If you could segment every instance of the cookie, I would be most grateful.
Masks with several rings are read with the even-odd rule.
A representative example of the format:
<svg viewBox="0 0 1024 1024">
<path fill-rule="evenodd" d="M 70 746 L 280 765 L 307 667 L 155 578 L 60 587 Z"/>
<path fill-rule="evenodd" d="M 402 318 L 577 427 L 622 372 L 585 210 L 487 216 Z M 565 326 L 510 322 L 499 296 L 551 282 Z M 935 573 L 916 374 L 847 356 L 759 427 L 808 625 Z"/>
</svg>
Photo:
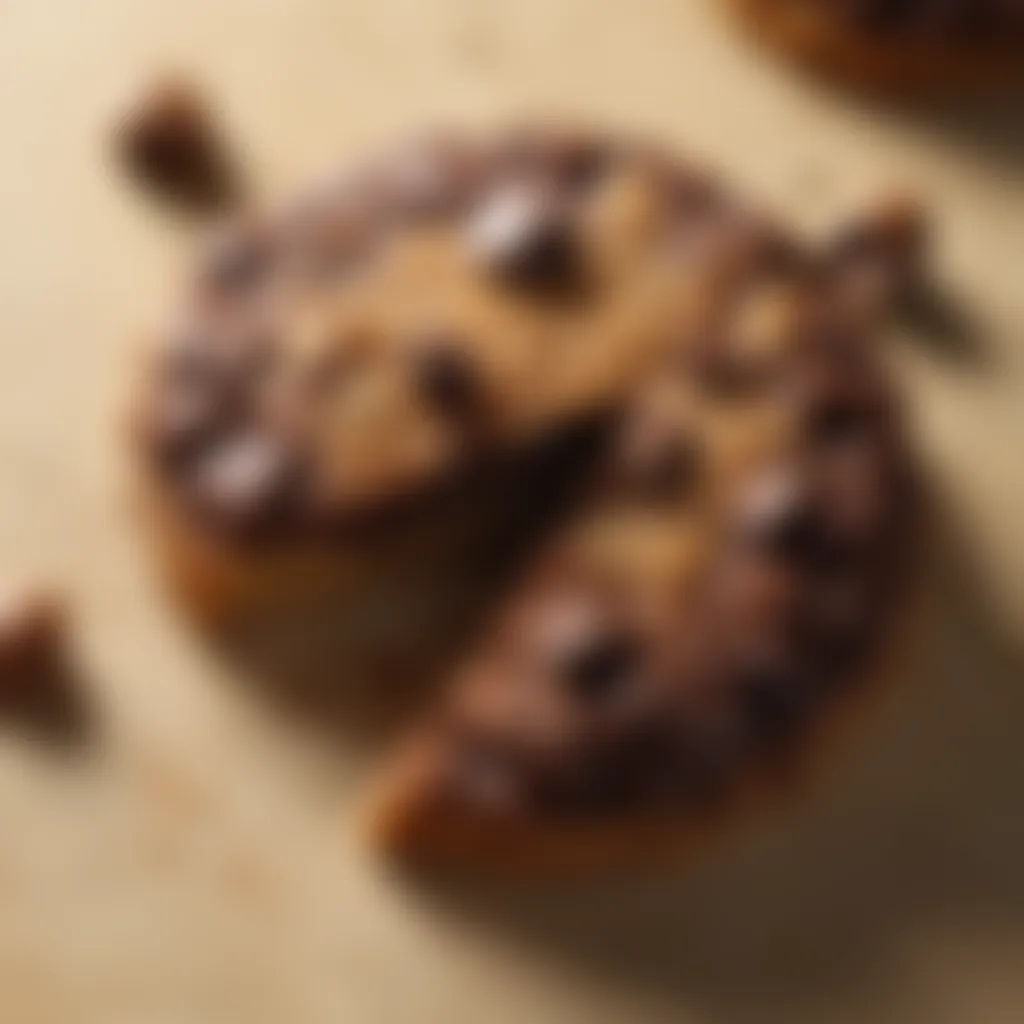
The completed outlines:
<svg viewBox="0 0 1024 1024">
<path fill-rule="evenodd" d="M 913 91 L 927 90 L 948 93 L 1020 81 L 1021 58 L 1024 54 L 1024 6 L 1014 0 L 770 0 L 728 0 L 757 36 L 798 60 L 831 76 L 874 87 Z"/>
<path fill-rule="evenodd" d="M 886 650 L 906 592 L 917 505 L 898 403 L 873 345 L 871 319 L 851 313 L 848 244 L 814 251 L 701 172 L 641 143 L 536 128 L 481 142 L 432 137 L 327 183 L 275 218 L 243 221 L 215 240 L 147 370 L 134 422 L 136 450 L 157 535 L 192 602 L 223 612 L 294 601 L 333 586 L 358 587 L 429 552 L 451 573 L 484 538 L 506 533 L 537 494 L 545 528 L 523 556 L 517 580 L 481 635 L 468 638 L 449 684 L 386 774 L 373 810 L 373 834 L 389 852 L 451 860 L 568 865 L 655 854 L 669 836 L 686 835 L 780 759 L 791 758 Z M 551 476 L 570 491 L 568 515 L 548 515 Z"/>
</svg>

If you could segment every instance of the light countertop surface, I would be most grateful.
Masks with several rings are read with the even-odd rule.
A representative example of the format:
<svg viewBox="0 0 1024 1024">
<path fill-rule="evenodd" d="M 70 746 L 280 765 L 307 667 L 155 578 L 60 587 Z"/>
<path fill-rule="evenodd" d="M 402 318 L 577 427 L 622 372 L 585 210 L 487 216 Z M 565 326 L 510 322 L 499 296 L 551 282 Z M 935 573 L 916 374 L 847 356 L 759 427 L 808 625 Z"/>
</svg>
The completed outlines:
<svg viewBox="0 0 1024 1024">
<path fill-rule="evenodd" d="M 1024 456 L 1024 104 L 890 105 L 832 91 L 760 56 L 710 3 L 688 0 L 4 0 L 0 15 L 0 567 L 52 579 L 69 594 L 95 727 L 72 752 L 0 725 L 0 1013 L 5 1024 L 266 1024 L 576 1021 L 997 1024 L 1024 1020 Z M 343 723 L 316 730 L 279 714 L 236 669 L 214 657 L 160 595 L 124 503 L 116 412 L 136 341 L 161 312 L 188 232 L 127 188 L 108 162 L 109 126 L 131 91 L 167 65 L 192 72 L 218 101 L 262 191 L 271 196 L 405 129 L 452 119 L 492 124 L 509 113 L 558 111 L 648 132 L 725 170 L 742 188 L 811 225 L 824 225 L 890 182 L 915 186 L 937 212 L 937 266 L 974 322 L 970 340 L 940 346 L 917 337 L 893 340 L 940 504 L 925 640 L 911 670 L 799 802 L 747 828 L 683 872 L 601 882 L 503 888 L 389 878 L 358 845 L 354 809 L 379 747 Z"/>
</svg>

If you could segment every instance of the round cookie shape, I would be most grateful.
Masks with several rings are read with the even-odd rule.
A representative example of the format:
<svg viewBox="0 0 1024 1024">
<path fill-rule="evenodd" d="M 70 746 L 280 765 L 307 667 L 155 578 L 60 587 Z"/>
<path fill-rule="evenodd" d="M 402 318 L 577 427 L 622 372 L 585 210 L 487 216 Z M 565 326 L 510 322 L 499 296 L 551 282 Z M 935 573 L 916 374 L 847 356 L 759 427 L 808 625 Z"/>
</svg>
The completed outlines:
<svg viewBox="0 0 1024 1024">
<path fill-rule="evenodd" d="M 415 858 L 548 868 L 653 856 L 684 844 L 698 823 L 802 750 L 888 650 L 910 580 L 917 502 L 899 408 L 866 319 L 851 314 L 832 250 L 817 253 L 701 173 L 648 146 L 584 133 L 531 129 L 480 142 L 434 137 L 327 182 L 276 217 L 243 221 L 215 240 L 155 358 L 139 406 L 137 445 L 163 538 L 198 588 L 220 589 L 232 601 L 314 591 L 326 577 L 378 578 L 389 564 L 444 550 L 438 535 L 465 537 L 474 518 L 507 523 L 536 486 L 527 468 L 549 459 L 574 484 L 573 501 L 549 517 L 485 628 L 466 638 L 447 687 L 386 771 L 374 807 L 374 835 L 386 850 Z M 593 435 L 584 455 L 564 441 L 580 429 Z M 442 559 L 444 576 L 459 570 L 455 554 Z"/>
<path fill-rule="evenodd" d="M 1024 7 L 1016 0 L 729 0 L 730 4 L 760 39 L 826 74 L 868 86 L 886 89 L 951 93 L 1020 82 L 1024 39 Z"/>
</svg>

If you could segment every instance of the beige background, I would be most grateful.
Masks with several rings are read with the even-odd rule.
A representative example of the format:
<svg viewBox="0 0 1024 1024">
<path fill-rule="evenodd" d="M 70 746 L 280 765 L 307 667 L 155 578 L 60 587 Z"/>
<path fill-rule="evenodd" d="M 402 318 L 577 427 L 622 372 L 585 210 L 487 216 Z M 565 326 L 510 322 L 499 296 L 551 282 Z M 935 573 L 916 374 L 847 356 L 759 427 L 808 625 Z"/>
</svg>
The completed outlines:
<svg viewBox="0 0 1024 1024">
<path fill-rule="evenodd" d="M 699 0 L 5 0 L 0 9 L 0 561 L 6 571 L 49 575 L 72 595 L 97 729 L 75 750 L 29 740 L 13 725 L 0 731 L 0 1018 L 4 1023 L 175 1024 L 352 1021 L 732 1021 L 1011 1022 L 1024 1018 L 1024 690 L 1019 651 L 1024 625 L 1024 269 L 1024 107 L 897 108 L 827 91 L 759 58 Z M 897 345 L 945 505 L 926 644 L 912 674 L 802 803 L 745 833 L 683 875 L 535 889 L 413 883 L 386 877 L 359 849 L 350 813 L 375 746 L 358 728 L 285 720 L 205 649 L 159 598 L 122 505 L 113 409 L 133 339 L 159 308 L 186 232 L 127 190 L 106 163 L 105 134 L 121 100 L 156 66 L 191 68 L 220 100 L 260 184 L 272 193 L 370 143 L 437 117 L 488 121 L 502 112 L 559 109 L 658 133 L 724 167 L 754 193 L 819 224 L 885 181 L 915 182 L 941 213 L 939 264 L 978 323 L 973 347 L 937 352 L 915 343 Z"/>
</svg>

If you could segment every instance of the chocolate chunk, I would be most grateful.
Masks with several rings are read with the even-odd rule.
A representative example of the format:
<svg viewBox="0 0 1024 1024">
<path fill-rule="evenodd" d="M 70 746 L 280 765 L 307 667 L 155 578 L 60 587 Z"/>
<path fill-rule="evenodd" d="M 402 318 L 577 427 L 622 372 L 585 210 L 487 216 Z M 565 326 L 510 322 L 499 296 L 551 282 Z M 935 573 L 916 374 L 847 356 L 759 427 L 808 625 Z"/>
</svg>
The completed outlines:
<svg viewBox="0 0 1024 1024">
<path fill-rule="evenodd" d="M 63 649 L 64 617 L 61 607 L 53 595 L 31 587 L 9 587 L 0 594 L 0 694 L 40 680 L 59 666 Z"/>
<path fill-rule="evenodd" d="M 897 194 L 885 197 L 840 233 L 834 244 L 837 255 L 853 258 L 863 256 L 885 255 L 898 261 L 903 265 L 915 265 L 922 257 L 927 239 L 927 219 L 921 204 L 910 196 Z"/>
<path fill-rule="evenodd" d="M 224 207 L 234 200 L 238 191 L 237 176 L 224 150 L 219 129 L 200 95 L 185 80 L 173 79 L 159 83 L 143 96 L 121 124 L 118 136 L 118 146 L 122 159 L 136 177 L 152 188 L 181 203 L 203 209 Z"/>
<path fill-rule="evenodd" d="M 608 171 L 614 159 L 613 147 L 588 135 L 564 130 L 553 134 L 545 140 L 538 164 L 541 172 L 547 170 L 558 186 L 572 196 L 584 193 L 595 187 Z"/>
<path fill-rule="evenodd" d="M 610 698 L 631 678 L 638 666 L 640 651 L 636 638 L 607 612 L 584 602 L 570 602 L 547 609 L 539 641 L 544 661 L 552 668 L 558 681 L 566 686 L 573 695 L 582 700 L 600 700 Z"/>
<path fill-rule="evenodd" d="M 870 427 L 872 423 L 871 410 L 861 403 L 844 396 L 825 397 L 811 405 L 806 414 L 806 429 L 811 439 L 816 442 L 832 446 L 840 445 L 863 435 Z"/>
<path fill-rule="evenodd" d="M 154 388 L 146 407 L 141 410 L 137 422 L 141 436 L 161 460 L 172 464 L 191 454 L 221 420 L 224 408 L 210 348 L 192 331 L 174 335 L 159 353 Z"/>
<path fill-rule="evenodd" d="M 201 509 L 225 526 L 242 528 L 259 527 L 277 518 L 284 512 L 295 493 L 297 470 L 294 454 L 284 440 L 271 434 L 252 431 L 221 440 L 200 458 L 195 467 L 192 482 L 194 496 Z"/>
<path fill-rule="evenodd" d="M 785 739 L 809 709 L 811 694 L 801 673 L 794 668 L 785 664 L 768 662 L 752 662 L 741 667 L 736 671 L 735 682 L 756 744 L 771 745 Z"/>
<path fill-rule="evenodd" d="M 254 401 L 254 391 L 274 364 L 275 349 L 269 337 L 256 331 L 205 333 L 201 326 L 195 326 L 172 337 L 160 355 L 156 388 L 142 418 L 143 433 L 160 457 L 175 462 L 188 458 L 240 417 Z"/>
<path fill-rule="evenodd" d="M 741 495 L 737 511 L 737 525 L 740 538 L 757 549 L 789 559 L 802 562 L 814 557 L 820 549 L 819 521 L 814 492 L 807 475 L 800 467 L 783 463 L 761 471 Z"/>
<path fill-rule="evenodd" d="M 835 281 L 839 298 L 852 312 L 870 316 L 884 312 L 905 301 L 921 286 L 927 239 L 926 219 L 921 206 L 908 196 L 893 196 L 884 200 L 839 231 L 827 248 L 825 261 Z"/>
<path fill-rule="evenodd" d="M 642 411 L 626 428 L 617 453 L 617 475 L 629 490 L 654 501 L 673 500 L 680 497 L 692 487 L 697 476 L 699 465 L 699 445 L 695 436 L 680 424 L 666 420 L 653 410 L 646 413 Z"/>
<path fill-rule="evenodd" d="M 804 270 L 805 258 L 789 237 L 774 224 L 742 208 L 712 205 L 698 217 L 686 216 L 681 223 L 677 244 L 680 255 L 699 268 L 718 286 L 731 286 L 760 279 L 790 277 Z"/>
<path fill-rule="evenodd" d="M 171 337 L 160 355 L 160 386 L 168 391 L 209 391 L 215 393 L 217 400 L 227 403 L 231 396 L 237 397 L 264 378 L 272 368 L 278 353 L 274 338 L 256 325 L 239 324 L 228 328 L 210 329 L 199 324 Z"/>
<path fill-rule="evenodd" d="M 638 659 L 638 650 L 631 638 L 621 634 L 608 633 L 595 635 L 581 642 L 575 649 L 566 651 L 563 665 L 564 677 L 575 693 L 585 698 L 603 698 L 629 679 Z"/>
<path fill-rule="evenodd" d="M 740 503 L 737 519 L 739 539 L 752 550 L 777 559 L 814 576 L 827 578 L 848 573 L 858 562 L 865 537 L 846 521 L 847 511 L 832 498 L 822 478 L 822 471 L 812 465 L 781 465 L 764 472 L 751 483 Z"/>
<path fill-rule="evenodd" d="M 476 211 L 469 224 L 469 246 L 475 258 L 492 273 L 508 281 L 539 288 L 560 287 L 575 281 L 581 268 L 579 245 L 570 214 L 564 205 L 542 189 L 523 184 L 508 186 L 490 195 Z"/>
<path fill-rule="evenodd" d="M 559 181 L 575 193 L 585 192 L 594 188 L 606 175 L 613 161 L 613 155 L 606 146 L 597 145 L 591 140 L 580 138 L 570 138 L 565 140 L 556 155 L 557 174 Z"/>
<path fill-rule="evenodd" d="M 676 434 L 665 437 L 648 439 L 646 448 L 641 441 L 631 454 L 633 461 L 631 468 L 635 482 L 645 493 L 657 499 L 674 499 L 689 489 L 695 479 L 698 463 L 698 445 L 692 436 Z"/>
<path fill-rule="evenodd" d="M 497 152 L 497 169 L 502 173 L 540 183 L 549 183 L 561 194 L 570 197 L 586 192 L 596 185 L 612 165 L 616 154 L 614 145 L 591 136 L 568 129 L 539 129 L 535 127 L 515 133 Z"/>
<path fill-rule="evenodd" d="M 214 435 L 224 419 L 224 405 L 212 387 L 203 383 L 179 384 L 164 387 L 154 398 L 152 408 L 147 412 L 144 427 L 147 437 L 160 458 L 172 464 L 188 458 Z"/>
<path fill-rule="evenodd" d="M 802 460 L 787 461 L 764 469 L 753 478 L 739 496 L 734 514 L 735 532 L 742 546 L 823 578 L 841 576 L 856 568 L 870 539 L 878 537 L 887 520 L 885 461 L 877 449 L 864 445 L 829 451 Z"/>
<path fill-rule="evenodd" d="M 417 391 L 431 407 L 447 415 L 462 416 L 477 409 L 480 393 L 480 381 L 468 346 L 461 338 L 439 331 L 416 340 L 414 347 L 414 374 Z"/>
<path fill-rule="evenodd" d="M 816 357 L 803 361 L 783 383 L 784 398 L 794 406 L 803 435 L 812 447 L 824 450 L 836 449 L 880 439 L 888 434 L 892 426 L 891 405 L 885 386 L 874 371 L 868 367 L 862 354 L 849 349 L 846 354 L 834 353 L 828 358 Z"/>
</svg>

